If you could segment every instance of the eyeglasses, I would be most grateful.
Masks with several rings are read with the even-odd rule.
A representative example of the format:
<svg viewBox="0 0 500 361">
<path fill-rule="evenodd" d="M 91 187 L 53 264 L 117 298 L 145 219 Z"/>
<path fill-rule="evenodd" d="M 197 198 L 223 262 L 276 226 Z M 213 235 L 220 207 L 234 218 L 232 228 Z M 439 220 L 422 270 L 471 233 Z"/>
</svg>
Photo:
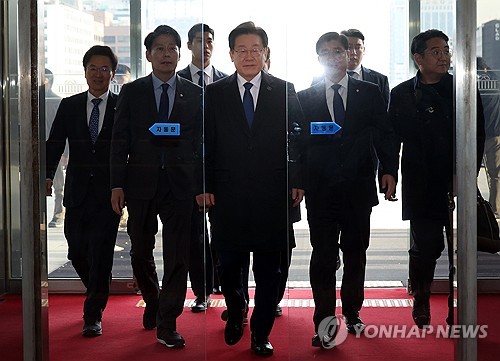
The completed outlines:
<svg viewBox="0 0 500 361">
<path fill-rule="evenodd" d="M 350 52 L 360 53 L 364 51 L 364 49 L 363 45 L 359 45 L 353 46 L 349 45 L 348 50 Z"/>
<path fill-rule="evenodd" d="M 336 57 L 340 57 L 346 54 L 346 49 L 336 48 L 332 50 L 327 49 L 323 49 L 319 51 L 318 55 L 322 57 L 327 57 L 331 56 Z"/>
<path fill-rule="evenodd" d="M 446 57 L 451 57 L 452 53 L 449 49 L 433 49 L 423 52 L 426 53 L 431 54 L 433 57 L 437 59 L 441 57 L 441 56 Z"/>
<path fill-rule="evenodd" d="M 177 53 L 179 50 L 177 46 L 157 46 L 153 48 L 152 47 L 151 53 L 155 52 L 155 53 L 159 52 L 164 53 Z"/>
<path fill-rule="evenodd" d="M 93 65 L 91 65 L 86 68 L 88 72 L 94 74 L 101 73 L 106 74 L 111 72 L 111 68 L 107 66 L 98 67 Z"/>
<path fill-rule="evenodd" d="M 250 55 L 255 58 L 256 58 L 261 55 L 264 48 L 261 49 L 255 48 L 251 49 L 234 49 L 233 51 L 239 56 L 243 57 L 249 54 Z"/>
</svg>

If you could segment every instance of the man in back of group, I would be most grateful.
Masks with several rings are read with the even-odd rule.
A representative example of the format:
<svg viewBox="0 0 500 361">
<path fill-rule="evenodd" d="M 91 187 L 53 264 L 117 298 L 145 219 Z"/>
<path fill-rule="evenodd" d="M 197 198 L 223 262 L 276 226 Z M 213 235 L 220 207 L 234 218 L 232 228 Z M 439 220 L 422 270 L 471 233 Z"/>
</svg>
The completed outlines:
<svg viewBox="0 0 500 361">
<path fill-rule="evenodd" d="M 362 63 L 366 50 L 364 42 L 365 38 L 361 31 L 354 29 L 349 29 L 341 32 L 341 34 L 345 35 L 348 39 L 349 46 L 348 50 L 349 58 L 347 72 L 350 76 L 358 80 L 364 80 L 378 85 L 387 107 L 389 101 L 389 96 L 390 94 L 388 77 L 374 70 L 364 67 Z"/>
<path fill-rule="evenodd" d="M 220 294 L 220 285 L 218 281 L 218 276 L 215 268 L 216 260 L 215 251 L 213 254 L 209 242 L 209 238 L 206 225 L 204 209 L 195 206 L 193 210 L 193 221 L 191 247 L 190 254 L 189 275 L 193 292 L 196 298 L 191 306 L 192 312 L 201 312 L 205 311 L 209 304 L 210 296 L 213 292 Z M 185 68 L 178 71 L 178 75 L 195 83 L 203 87 L 228 75 L 218 70 L 211 64 L 214 42 L 214 30 L 207 24 L 197 23 L 188 31 L 188 40 L 187 45 L 192 54 L 191 63 Z"/>
<path fill-rule="evenodd" d="M 83 64 L 88 90 L 62 100 L 53 123 L 46 145 L 47 162 L 47 195 L 51 195 L 51 190 L 55 173 L 68 141 L 70 149 L 69 153 L 64 196 L 64 204 L 66 208 L 64 233 L 68 243 L 68 257 L 86 288 L 86 296 L 83 315 L 84 324 L 82 334 L 86 337 L 100 336 L 102 332 L 102 315 L 108 300 L 114 249 L 118 228 L 119 216 L 114 213 L 109 202 L 111 196 L 109 163 L 110 155 L 110 143 L 114 121 L 115 106 L 117 97 L 109 91 L 110 82 L 115 73 L 117 62 L 116 56 L 109 47 L 96 45 L 90 48 L 83 57 Z"/>
</svg>

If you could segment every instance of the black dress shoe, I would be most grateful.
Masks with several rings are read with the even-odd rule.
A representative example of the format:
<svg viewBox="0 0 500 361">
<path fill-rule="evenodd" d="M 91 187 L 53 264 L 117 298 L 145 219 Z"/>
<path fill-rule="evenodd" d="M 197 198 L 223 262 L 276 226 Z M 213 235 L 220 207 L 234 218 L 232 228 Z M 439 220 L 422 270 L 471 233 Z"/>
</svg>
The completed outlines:
<svg viewBox="0 0 500 361">
<path fill-rule="evenodd" d="M 97 321 L 85 321 L 83 327 L 82 336 L 87 337 L 92 337 L 101 336 L 102 334 L 102 325 L 101 321 L 95 320 Z"/>
<path fill-rule="evenodd" d="M 275 317 L 279 317 L 282 316 L 282 310 L 281 306 L 277 305 L 276 308 L 275 313 Z"/>
<path fill-rule="evenodd" d="M 346 323 L 347 331 L 352 334 L 360 334 L 365 330 L 366 326 L 359 316 L 359 312 L 354 312 L 354 313 L 346 315 L 345 316 L 344 314 Z"/>
<path fill-rule="evenodd" d="M 235 321 L 228 320 L 225 327 L 224 334 L 225 341 L 227 345 L 234 345 L 239 342 L 243 335 L 243 323 L 242 321 L 238 322 L 233 322 Z"/>
<path fill-rule="evenodd" d="M 246 305 L 245 308 L 243 315 L 243 324 L 248 324 L 249 319 L 248 318 L 248 305 Z M 221 318 L 223 321 L 227 321 L 228 319 L 228 312 L 226 308 L 221 314 Z"/>
<path fill-rule="evenodd" d="M 181 348 L 185 346 L 185 340 L 180 334 L 173 330 L 158 330 L 157 339 L 158 343 L 162 344 L 168 347 L 169 348 Z"/>
<path fill-rule="evenodd" d="M 210 296 L 205 297 L 207 298 L 196 297 L 196 298 L 191 306 L 191 311 L 194 313 L 198 313 L 203 312 L 209 307 L 210 297 Z"/>
<path fill-rule="evenodd" d="M 215 286 L 214 288 L 213 286 L 213 290 L 212 293 L 216 295 L 222 295 L 222 290 L 221 292 L 220 286 Z"/>
<path fill-rule="evenodd" d="M 256 355 L 260 356 L 265 357 L 273 355 L 274 351 L 272 344 L 271 344 L 267 338 L 267 337 L 261 340 L 257 339 L 252 333 L 251 342 L 251 348 L 255 353 Z"/>
<path fill-rule="evenodd" d="M 418 328 L 422 329 L 428 327 L 430 324 L 431 315 L 430 314 L 430 306 L 425 304 L 415 305 L 415 301 L 413 307 L 412 312 L 412 316 L 415 323 L 418 327 Z"/>
<path fill-rule="evenodd" d="M 143 316 L 143 325 L 146 330 L 153 330 L 156 326 L 157 324 L 156 319 L 158 308 L 158 304 L 156 303 L 156 304 L 146 305 Z"/>
</svg>

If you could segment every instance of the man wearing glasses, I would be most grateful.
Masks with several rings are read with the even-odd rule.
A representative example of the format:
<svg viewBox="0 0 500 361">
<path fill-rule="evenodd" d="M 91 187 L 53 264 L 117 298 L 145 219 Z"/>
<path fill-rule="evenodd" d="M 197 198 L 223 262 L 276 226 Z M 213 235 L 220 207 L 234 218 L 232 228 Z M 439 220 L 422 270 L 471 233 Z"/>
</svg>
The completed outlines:
<svg viewBox="0 0 500 361">
<path fill-rule="evenodd" d="M 431 29 L 414 36 L 411 46 L 414 61 L 418 68 L 416 76 L 396 86 L 391 93 L 389 109 L 389 118 L 403 146 L 403 153 L 401 162 L 402 182 L 402 211 L 403 220 L 410 220 L 410 226 L 413 243 L 409 251 L 409 276 L 412 294 L 414 298 L 412 316 L 416 325 L 421 328 L 428 326 L 431 320 L 430 307 L 431 286 L 437 261 L 444 249 L 443 229 L 450 233 L 449 211 L 449 201 L 448 194 L 453 192 L 454 154 L 454 106 L 453 77 L 448 72 L 450 66 L 451 54 L 448 42 L 448 36 L 439 30 Z M 477 165 L 479 170 L 483 153 L 485 133 L 483 111 L 480 97 L 478 92 L 477 111 Z"/>
<path fill-rule="evenodd" d="M 263 68 L 267 53 L 268 38 L 266 32 L 248 21 L 233 29 L 229 36 L 230 56 L 237 71 L 232 75 L 207 86 L 205 97 L 205 190 L 200 176 L 197 200 L 200 207 L 210 207 L 213 243 L 219 258 L 222 291 L 226 300 L 228 317 L 224 333 L 225 341 L 229 346 L 238 343 L 243 335 L 243 320 L 246 306 L 242 273 L 249 258 L 249 253 L 253 251 L 253 270 L 256 284 L 254 309 L 250 320 L 251 348 L 259 357 L 273 355 L 273 348 L 268 338 L 274 323 L 280 276 L 280 253 L 288 248 L 288 227 L 287 210 L 290 203 L 296 208 L 302 200 L 303 193 L 301 179 L 297 171 L 300 166 L 300 159 L 295 144 L 298 137 L 287 138 L 289 127 L 300 129 L 301 115 L 298 100 L 292 85 L 263 72 Z M 287 146 L 291 163 L 287 162 Z"/>
<path fill-rule="evenodd" d="M 143 317 L 144 329 L 151 330 L 157 327 L 157 341 L 170 348 L 183 348 L 186 340 L 177 332 L 176 319 L 182 312 L 186 294 L 191 232 L 191 220 L 194 195 L 194 175 L 195 161 L 200 143 L 201 121 L 201 88 L 175 74 L 180 55 L 181 40 L 176 30 L 166 25 L 160 25 L 145 38 L 146 56 L 152 67 L 152 74 L 123 85 L 117 104 L 111 151 L 111 169 L 112 205 L 115 212 L 120 215 L 126 201 L 129 217 L 127 230 L 131 240 L 131 261 L 134 274 L 146 305 Z M 155 236 L 158 231 L 158 215 L 163 225 L 162 236 L 164 274 L 160 291 L 153 253 L 155 246 Z"/>
<path fill-rule="evenodd" d="M 378 87 L 374 84 L 349 77 L 346 72 L 348 61 L 348 38 L 333 31 L 322 35 L 315 44 L 319 62 L 324 67 L 325 77 L 320 82 L 298 94 L 306 121 L 307 141 L 306 198 L 312 250 L 309 273 L 315 305 L 313 318 L 315 333 L 312 340 L 312 347 L 332 348 L 340 320 L 335 319 L 336 295 L 336 262 L 340 248 L 343 253 L 344 269 L 340 294 L 342 302 L 342 313 L 349 333 L 361 334 L 366 326 L 359 315 L 364 299 L 364 285 L 366 262 L 366 251 L 369 245 L 371 210 L 378 202 L 375 178 L 377 156 L 383 166 L 384 173 L 381 179 L 381 186 L 387 200 L 393 201 L 398 167 L 397 140 L 388 121 L 385 104 Z M 332 332 L 324 329 L 324 324 L 336 326 L 336 330 Z"/>
<path fill-rule="evenodd" d="M 53 182 L 57 167 L 68 140 L 69 146 L 69 153 L 64 194 L 64 204 L 66 208 L 64 223 L 64 231 L 68 244 L 68 257 L 87 290 L 83 316 L 84 322 L 82 335 L 86 337 L 102 336 L 102 315 L 108 300 L 114 249 L 118 228 L 119 216 L 113 212 L 109 200 L 111 196 L 109 166 L 110 143 L 114 119 L 114 112 L 117 96 L 109 91 L 110 82 L 114 75 L 117 65 L 117 57 L 109 47 L 96 45 L 89 49 L 83 57 L 83 65 L 88 86 L 88 91 L 65 98 L 61 102 L 54 120 L 46 145 L 47 180 L 46 185 L 47 195 L 51 195 Z"/>
</svg>

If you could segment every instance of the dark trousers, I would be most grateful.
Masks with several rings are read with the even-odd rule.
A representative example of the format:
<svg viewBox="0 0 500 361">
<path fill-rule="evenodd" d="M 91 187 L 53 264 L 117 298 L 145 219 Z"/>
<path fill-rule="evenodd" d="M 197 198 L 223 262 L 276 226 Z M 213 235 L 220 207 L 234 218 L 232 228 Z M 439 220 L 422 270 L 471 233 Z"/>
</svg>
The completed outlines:
<svg viewBox="0 0 500 361">
<path fill-rule="evenodd" d="M 445 247 L 445 241 L 444 230 L 448 225 L 449 222 L 445 220 L 421 219 L 414 219 L 410 221 L 411 233 L 413 243 L 409 251 L 409 275 L 412 293 L 415 298 L 416 304 L 427 304 L 429 301 L 431 285 L 434 277 L 434 273 L 437 261 Z"/>
<path fill-rule="evenodd" d="M 127 206 L 129 213 L 129 217 L 127 229 L 131 240 L 131 259 L 132 267 L 145 302 L 153 305 L 158 304 L 157 324 L 158 330 L 165 329 L 176 330 L 176 318 L 182 313 L 187 287 L 187 277 L 189 261 L 189 248 L 191 237 L 191 224 L 193 203 L 192 199 L 179 200 L 174 198 L 169 186 L 169 182 L 165 172 L 161 172 L 159 182 L 161 186 L 153 199 L 149 200 L 127 199 Z M 163 224 L 162 233 L 163 261 L 164 271 L 161 292 L 159 288 L 153 252 L 155 245 L 155 236 L 158 230 L 157 215 Z"/>
<path fill-rule="evenodd" d="M 209 241 L 209 237 L 206 223 L 205 212 L 199 210 L 197 205 L 195 204 L 193 208 L 192 232 L 190 252 L 189 276 L 191 283 L 191 287 L 195 296 L 198 297 L 203 298 L 210 295 L 214 286 L 214 267 L 212 261 L 212 252 Z"/>
<path fill-rule="evenodd" d="M 109 295 L 109 288 L 113 263 L 113 257 L 118 227 L 119 217 L 112 209 L 109 202 L 105 203 L 97 199 L 91 185 L 83 203 L 76 207 L 67 207 L 66 212 L 64 232 L 68 243 L 68 257 L 87 290 L 84 306 L 84 321 L 91 322 L 101 319 L 102 313 L 106 306 Z"/>
<path fill-rule="evenodd" d="M 343 253 L 344 270 L 341 289 L 342 311 L 343 315 L 352 315 L 361 309 L 364 298 L 364 286 L 366 263 L 366 251 L 369 245 L 371 207 L 362 207 L 352 204 L 347 195 L 348 193 L 342 185 L 334 187 L 326 187 L 320 196 L 306 198 L 311 242 L 313 249 L 310 262 L 310 279 L 315 305 L 313 320 L 316 332 L 321 321 L 326 317 L 335 315 L 336 299 L 336 262 L 340 247 Z"/>
<path fill-rule="evenodd" d="M 273 327 L 280 280 L 280 251 L 262 252 L 253 252 L 253 271 L 256 284 L 255 293 L 255 305 L 250 322 L 250 329 L 257 339 L 264 339 L 268 337 Z M 220 277 L 222 289 L 226 302 L 228 313 L 228 320 L 238 322 L 242 320 L 246 302 L 243 280 L 243 273 L 249 274 L 244 269 L 249 259 L 249 252 L 241 252 L 219 251 L 218 254 L 220 265 Z"/>
</svg>

